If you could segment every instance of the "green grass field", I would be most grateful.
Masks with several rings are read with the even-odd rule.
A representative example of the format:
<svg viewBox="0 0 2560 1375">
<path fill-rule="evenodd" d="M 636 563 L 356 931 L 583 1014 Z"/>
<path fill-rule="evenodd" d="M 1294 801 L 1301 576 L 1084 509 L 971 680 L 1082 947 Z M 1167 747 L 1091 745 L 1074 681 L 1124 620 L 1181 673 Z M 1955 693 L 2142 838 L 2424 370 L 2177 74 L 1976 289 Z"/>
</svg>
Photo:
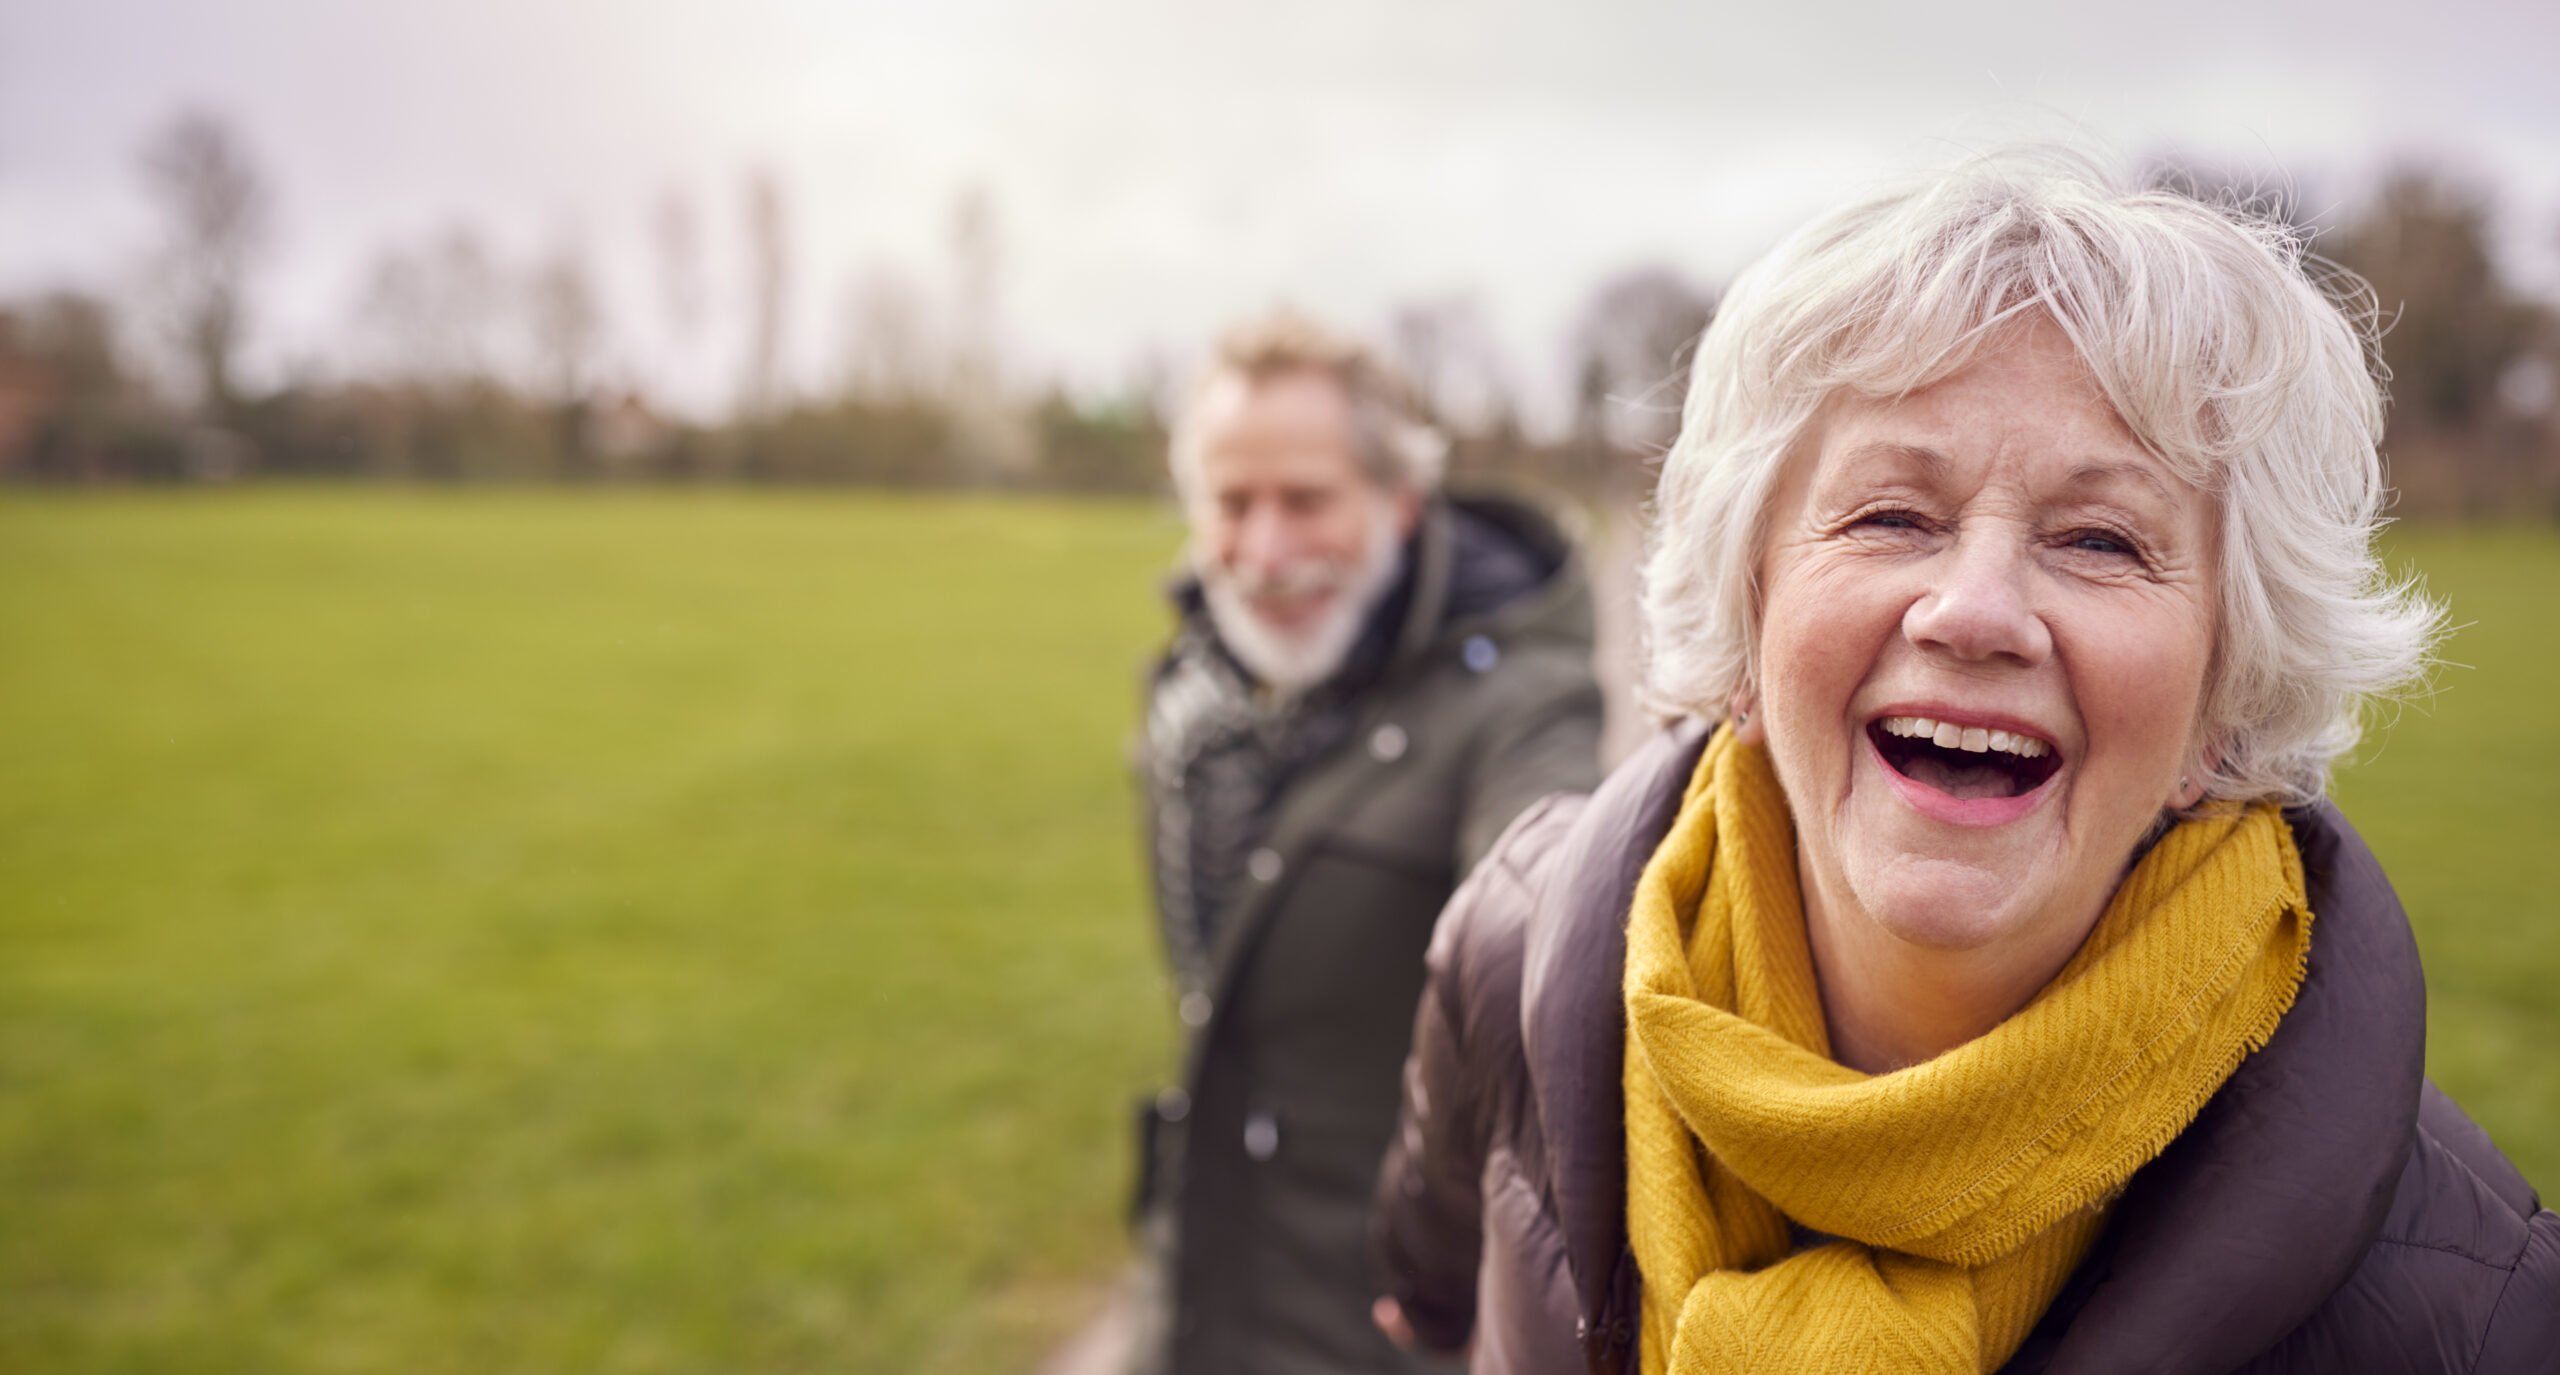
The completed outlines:
<svg viewBox="0 0 2560 1375">
<path fill-rule="evenodd" d="M 1121 754 L 1176 527 L 1151 505 L 833 495 L 258 491 L 0 497 L 0 1371 L 1020 1371 L 1083 1315 L 1118 1262 L 1127 1098 L 1164 1071 L 1170 1043 Z M 2434 1067 L 2539 1183 L 2560 1182 L 2560 902 L 2550 833 L 2560 820 L 2560 533 L 2410 534 L 2396 544 L 2468 621 L 2434 702 L 2405 714 L 2340 789 L 2403 890 L 2431 964 Z"/>
<path fill-rule="evenodd" d="M 1118 1255 L 1127 1101 L 1163 1071 L 1169 1018 L 1140 894 L 1122 747 L 1176 529 L 1153 507 L 744 496 L 351 493 L 10 498 L 0 519 L 0 1371 L 986 1371 L 1022 1367 L 1085 1307 Z"/>
<path fill-rule="evenodd" d="M 2433 697 L 2383 715 L 2388 728 L 2370 732 L 2356 764 L 2340 772 L 2335 796 L 2379 856 L 2411 915 L 2429 976 L 2429 1071 L 2495 1138 L 2545 1197 L 2560 1186 L 2560 712 L 2560 531 L 2547 529 L 2417 530 L 2392 540 L 2394 566 L 2423 574 L 2431 590 L 2449 604 L 2456 631 L 2445 645 Z"/>
</svg>

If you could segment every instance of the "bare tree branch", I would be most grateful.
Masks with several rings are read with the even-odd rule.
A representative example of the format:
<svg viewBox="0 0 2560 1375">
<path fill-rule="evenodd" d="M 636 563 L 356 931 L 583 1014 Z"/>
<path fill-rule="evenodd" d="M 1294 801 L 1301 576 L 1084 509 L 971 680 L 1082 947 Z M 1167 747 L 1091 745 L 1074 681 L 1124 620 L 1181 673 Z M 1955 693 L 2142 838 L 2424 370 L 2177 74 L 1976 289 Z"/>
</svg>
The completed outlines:
<svg viewBox="0 0 2560 1375">
<path fill-rule="evenodd" d="M 140 163 L 146 184 L 166 216 L 167 239 L 159 269 L 178 342 L 192 372 L 201 405 L 217 421 L 232 415 L 237 402 L 236 362 L 247 324 L 246 280 L 266 241 L 270 197 L 265 182 L 232 128 L 214 113 L 197 111 L 180 115 L 144 146 Z"/>
</svg>

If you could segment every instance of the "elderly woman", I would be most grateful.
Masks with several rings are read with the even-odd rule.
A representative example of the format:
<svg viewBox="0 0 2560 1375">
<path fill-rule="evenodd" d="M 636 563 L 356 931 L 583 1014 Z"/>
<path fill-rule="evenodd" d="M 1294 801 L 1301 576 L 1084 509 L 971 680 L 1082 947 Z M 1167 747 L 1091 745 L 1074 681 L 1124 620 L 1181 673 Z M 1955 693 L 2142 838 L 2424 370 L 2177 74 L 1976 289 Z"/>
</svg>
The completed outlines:
<svg viewBox="0 0 2560 1375">
<path fill-rule="evenodd" d="M 2560 1223 L 2475 1125 L 2423 1079 L 2423 983 L 2406 919 L 2373 857 L 2322 794 L 2330 764 L 2357 741 L 2364 705 L 2421 672 L 2438 615 L 2378 566 L 2380 400 L 2359 331 L 2283 232 L 2169 193 L 2124 190 L 2066 157 L 1994 156 L 1818 221 L 1740 279 L 1700 344 L 1682 435 L 1666 461 L 1643 593 L 1647 691 L 1679 723 L 1638 752 L 1591 798 L 1553 800 L 1521 818 L 1453 900 L 1436 936 L 1400 1132 L 1380 1185 L 1381 1325 L 1492 1371 L 2560 1370 Z"/>
</svg>

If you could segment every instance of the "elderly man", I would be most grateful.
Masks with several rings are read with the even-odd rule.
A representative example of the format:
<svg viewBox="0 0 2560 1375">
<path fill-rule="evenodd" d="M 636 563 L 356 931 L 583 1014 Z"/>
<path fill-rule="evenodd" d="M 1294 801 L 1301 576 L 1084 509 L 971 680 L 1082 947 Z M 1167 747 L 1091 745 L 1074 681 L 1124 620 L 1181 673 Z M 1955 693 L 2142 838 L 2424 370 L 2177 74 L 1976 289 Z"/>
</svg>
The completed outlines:
<svg viewBox="0 0 2560 1375">
<path fill-rule="evenodd" d="M 1141 1306 L 1137 1369 L 1226 1374 L 1420 1370 L 1373 1325 L 1365 1230 L 1371 1188 L 1393 1125 L 1429 933 L 1451 889 L 1518 812 L 1545 793 L 1588 787 L 1596 777 L 1601 708 L 1593 673 L 1590 589 L 1573 550 L 1546 519 L 1519 503 L 1440 494 L 1441 440 L 1415 419 L 1393 379 L 1363 351 L 1286 315 L 1231 335 L 1205 374 L 1172 439 L 1172 473 L 1191 527 L 1189 574 L 1174 590 L 1179 629 L 1152 676 L 1142 748 L 1156 898 L 1189 1040 L 1182 1081 L 1150 1105 L 1142 1202 L 1151 1299 Z"/>
</svg>

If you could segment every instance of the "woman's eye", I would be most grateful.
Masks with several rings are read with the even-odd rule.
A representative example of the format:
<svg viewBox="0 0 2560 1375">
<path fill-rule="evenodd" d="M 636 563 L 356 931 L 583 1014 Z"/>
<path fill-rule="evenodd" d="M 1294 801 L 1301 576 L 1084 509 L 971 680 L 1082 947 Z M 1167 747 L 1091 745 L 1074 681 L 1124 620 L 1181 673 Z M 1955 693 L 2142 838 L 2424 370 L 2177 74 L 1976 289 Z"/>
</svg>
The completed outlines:
<svg viewBox="0 0 2560 1375">
<path fill-rule="evenodd" d="M 2104 554 L 2130 554 L 2134 552 L 2130 543 L 2117 536 L 2101 531 L 2083 531 L 2072 536 L 2070 543 L 2073 548 L 2081 551 Z"/>
<path fill-rule="evenodd" d="M 1862 518 L 1860 524 L 1892 529 L 1919 529 L 1918 518 L 1909 512 L 1888 511 L 1871 514 Z"/>
</svg>

